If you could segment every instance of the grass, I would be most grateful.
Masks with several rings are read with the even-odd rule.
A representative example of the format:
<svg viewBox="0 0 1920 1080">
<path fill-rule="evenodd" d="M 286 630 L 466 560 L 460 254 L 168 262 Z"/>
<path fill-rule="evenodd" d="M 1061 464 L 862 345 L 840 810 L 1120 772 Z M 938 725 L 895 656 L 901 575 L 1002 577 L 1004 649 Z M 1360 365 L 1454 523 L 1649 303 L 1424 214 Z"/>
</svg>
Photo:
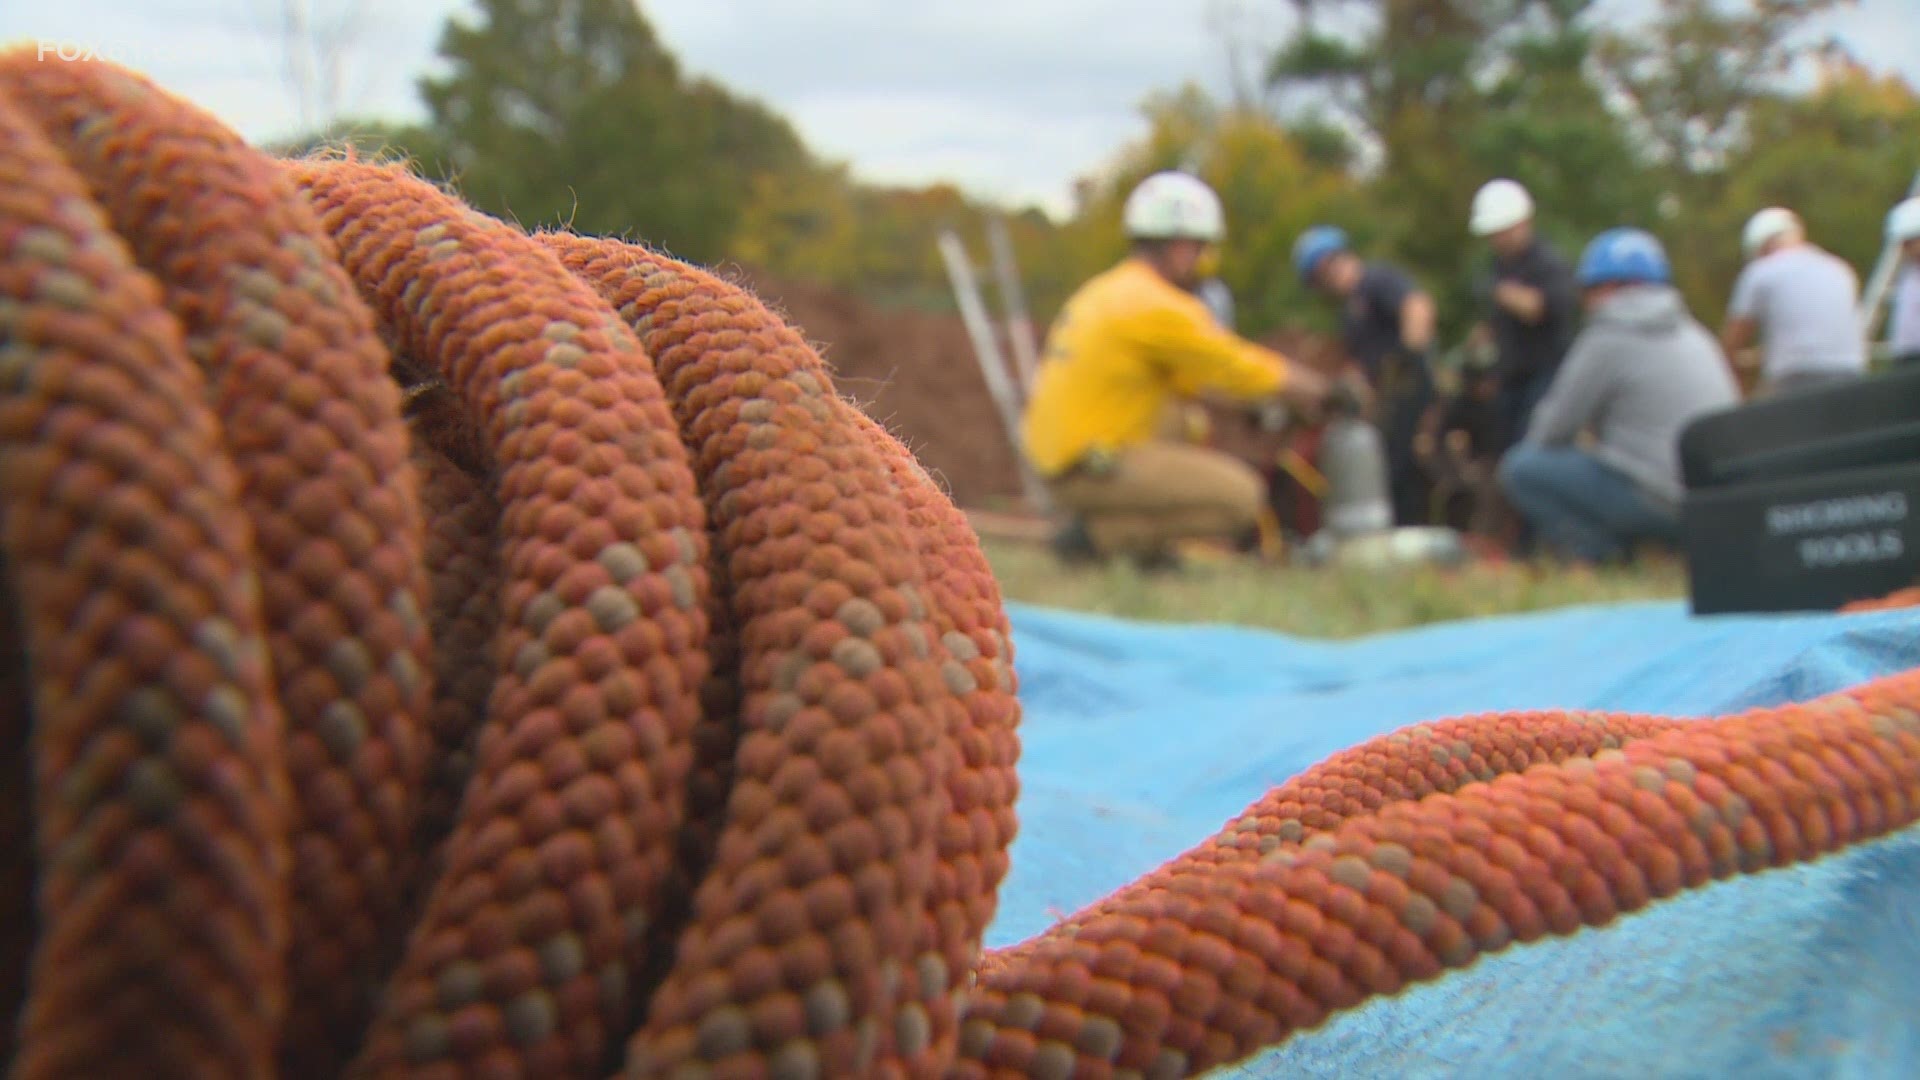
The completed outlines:
<svg viewBox="0 0 1920 1080">
<path fill-rule="evenodd" d="M 1261 627 L 1315 638 L 1347 638 L 1430 623 L 1599 602 L 1682 598 L 1686 592 L 1684 569 L 1674 562 L 1603 572 L 1546 569 L 1514 564 L 1477 564 L 1456 569 L 1422 568 L 1388 571 L 1280 567 L 1246 564 L 1196 566 L 1174 575 L 1146 576 L 1126 566 L 1066 568 L 1038 545 L 991 539 L 984 548 L 1007 600 L 1146 620 L 1225 623 Z"/>
</svg>

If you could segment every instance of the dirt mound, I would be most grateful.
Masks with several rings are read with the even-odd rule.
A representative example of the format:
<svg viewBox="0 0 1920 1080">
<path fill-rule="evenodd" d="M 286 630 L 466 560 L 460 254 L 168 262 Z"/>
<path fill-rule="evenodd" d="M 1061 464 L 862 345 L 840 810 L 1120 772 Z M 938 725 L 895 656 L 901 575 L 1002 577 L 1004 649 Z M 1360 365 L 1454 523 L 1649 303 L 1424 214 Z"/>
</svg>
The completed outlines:
<svg viewBox="0 0 1920 1080">
<path fill-rule="evenodd" d="M 903 440 L 960 506 L 981 509 L 1017 503 L 1022 496 L 1017 459 L 974 355 L 963 323 L 957 315 L 888 309 L 815 283 L 781 279 L 747 268 L 732 274 L 800 330 L 836 371 L 836 387 Z M 1240 413 L 1214 409 L 1214 442 L 1222 448 L 1250 459 L 1272 456 L 1272 447 Z M 1288 356 L 1329 370 L 1343 362 L 1337 344 L 1317 336 L 1284 331 L 1261 339 Z"/>
</svg>

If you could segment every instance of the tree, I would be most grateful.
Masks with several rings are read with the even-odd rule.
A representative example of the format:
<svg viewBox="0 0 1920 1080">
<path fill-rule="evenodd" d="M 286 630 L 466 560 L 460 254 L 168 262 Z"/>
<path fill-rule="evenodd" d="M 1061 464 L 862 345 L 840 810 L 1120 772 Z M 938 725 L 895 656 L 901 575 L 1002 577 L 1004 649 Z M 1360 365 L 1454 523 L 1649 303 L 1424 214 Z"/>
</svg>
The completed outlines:
<svg viewBox="0 0 1920 1080">
<path fill-rule="evenodd" d="M 710 81 L 688 81 L 630 0 L 479 0 L 480 24 L 452 18 L 443 32 L 439 52 L 453 70 L 444 77 L 421 79 L 420 89 L 465 196 L 489 212 L 510 216 L 527 227 L 566 225 L 577 231 L 630 236 L 698 262 L 721 258 L 743 208 L 765 176 L 798 171 L 809 164 L 805 148 L 787 121 L 758 103 L 740 99 Z"/>
<path fill-rule="evenodd" d="M 1610 111 L 1598 84 L 1589 76 L 1597 33 L 1592 22 L 1599 5 L 1596 0 L 1541 0 L 1521 9 L 1502 35 L 1498 72 L 1484 84 L 1481 112 L 1463 145 L 1471 172 L 1479 180 L 1503 175 L 1525 184 L 1539 206 L 1539 229 L 1565 253 L 1577 252 L 1596 232 L 1619 225 L 1646 226 L 1657 202 L 1658 183 L 1621 120 Z"/>
<path fill-rule="evenodd" d="M 742 209 L 728 252 L 730 257 L 755 268 L 780 275 L 842 287 L 857 282 L 861 269 L 861 223 L 852 196 L 853 184 L 844 166 L 812 168 L 789 175 L 762 174 L 754 183 L 749 200 Z"/>
<path fill-rule="evenodd" d="M 324 130 L 295 136 L 269 144 L 264 149 L 278 156 L 297 157 L 325 151 L 346 150 L 361 158 L 383 161 L 405 161 L 416 172 L 431 179 L 444 180 L 452 178 L 446 170 L 446 152 L 436 134 L 423 126 L 376 119 L 335 120 Z"/>
<path fill-rule="evenodd" d="M 1843 57 L 1827 61 L 1815 90 L 1806 97 L 1768 100 L 1756 107 L 1750 121 L 1752 136 L 1734 165 L 1729 203 L 1743 207 L 1779 204 L 1795 207 L 1824 246 L 1859 266 L 1870 265 L 1882 250 L 1885 213 L 1906 194 L 1920 163 L 1920 91 L 1898 75 L 1878 75 Z"/>
<path fill-rule="evenodd" d="M 879 305 L 943 311 L 954 309 L 951 285 L 936 245 L 941 231 L 954 228 L 980 254 L 984 238 L 977 233 L 990 214 L 1005 215 L 1032 312 L 1038 317 L 1063 299 L 1077 269 L 1070 246 L 1061 244 L 1061 230 L 1035 209 L 1017 213 L 977 203 L 950 183 L 915 188 L 871 185 L 854 180 L 845 164 L 818 166 L 799 173 L 764 176 L 746 205 L 727 254 L 754 269 L 858 292 Z"/>
<path fill-rule="evenodd" d="M 1468 267 L 1472 251 L 1464 211 L 1485 173 L 1464 153 L 1487 113 L 1485 83 L 1501 68 L 1503 38 L 1532 4 L 1527 0 L 1290 0 L 1300 19 L 1295 33 L 1277 48 L 1268 67 L 1269 86 L 1284 95 L 1307 98 L 1302 127 L 1321 161 L 1339 161 L 1338 144 L 1328 133 L 1344 127 L 1378 163 L 1371 178 L 1367 228 L 1377 239 L 1376 251 L 1406 263 L 1438 299 L 1443 330 L 1458 331 L 1470 312 Z M 1342 36 L 1322 29 L 1320 18 L 1331 13 L 1362 30 Z"/>
<path fill-rule="evenodd" d="M 1810 21 L 1856 0 L 1745 0 L 1731 5 L 1715 0 L 1658 0 L 1657 15 L 1648 25 L 1611 29 L 1600 37 L 1595 53 L 1600 80 L 1653 156 L 1687 187 L 1689 182 L 1718 177 L 1744 137 L 1746 119 L 1755 103 L 1784 92 L 1779 80 L 1816 51 L 1837 48 L 1832 41 L 1808 41 L 1803 35 Z"/>
<path fill-rule="evenodd" d="M 1595 75 L 1637 142 L 1658 169 L 1661 218 L 1673 225 L 1662 232 L 1675 268 L 1676 281 L 1699 316 L 1717 320 L 1742 262 L 1737 239 L 1744 218 L 1768 203 L 1757 200 L 1753 183 L 1742 179 L 1754 165 L 1753 153 L 1761 148 L 1754 120 L 1773 116 L 1771 139 L 1780 138 L 1779 118 L 1799 97 L 1785 78 L 1808 64 L 1842 56 L 1837 44 L 1808 34 L 1813 20 L 1854 0 L 1745 0 L 1732 4 L 1711 0 L 1662 0 L 1649 23 L 1606 30 L 1595 45 Z M 1799 139 L 1819 136 L 1805 129 L 1793 132 L 1780 153 L 1797 155 Z"/>
<path fill-rule="evenodd" d="M 1473 75 L 1488 41 L 1512 13 L 1516 0 L 1289 0 L 1298 16 L 1298 30 L 1280 45 L 1268 63 L 1268 87 L 1279 90 L 1314 88 L 1358 129 L 1383 143 L 1391 165 L 1394 147 L 1387 135 L 1394 118 L 1414 109 L 1456 113 L 1474 102 Z M 1321 29 L 1319 17 L 1330 12 L 1348 17 L 1340 21 L 1365 27 L 1355 35 L 1342 36 Z"/>
</svg>

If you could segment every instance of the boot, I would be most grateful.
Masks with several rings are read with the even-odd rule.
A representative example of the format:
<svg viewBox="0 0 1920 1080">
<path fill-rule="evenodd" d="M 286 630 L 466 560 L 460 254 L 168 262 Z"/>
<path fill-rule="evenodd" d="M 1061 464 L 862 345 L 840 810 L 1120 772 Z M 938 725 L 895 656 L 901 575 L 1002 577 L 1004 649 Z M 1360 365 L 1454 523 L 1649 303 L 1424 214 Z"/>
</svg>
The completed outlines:
<svg viewBox="0 0 1920 1080">
<path fill-rule="evenodd" d="M 1054 555 L 1064 563 L 1071 565 L 1088 564 L 1099 561 L 1099 554 L 1084 523 L 1076 516 L 1068 519 L 1055 533 L 1050 543 Z"/>
<path fill-rule="evenodd" d="M 1171 549 L 1163 548 L 1134 556 L 1133 561 L 1136 569 L 1146 575 L 1158 575 L 1178 573 L 1184 568 L 1185 562 L 1179 554 Z"/>
</svg>

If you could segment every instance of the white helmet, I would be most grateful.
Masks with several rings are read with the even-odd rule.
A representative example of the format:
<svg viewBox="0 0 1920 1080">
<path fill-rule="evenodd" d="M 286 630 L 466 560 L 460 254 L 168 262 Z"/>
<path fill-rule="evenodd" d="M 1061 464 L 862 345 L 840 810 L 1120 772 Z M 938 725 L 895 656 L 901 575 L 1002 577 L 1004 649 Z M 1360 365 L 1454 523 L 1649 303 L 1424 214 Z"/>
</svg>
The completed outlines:
<svg viewBox="0 0 1920 1080">
<path fill-rule="evenodd" d="M 1488 182 L 1479 189 L 1472 202 L 1469 229 L 1475 236 L 1484 237 L 1499 233 L 1531 219 L 1534 212 L 1534 204 L 1527 190 L 1517 182 L 1510 179 L 1500 178 Z"/>
<path fill-rule="evenodd" d="M 1889 214 L 1886 223 L 1887 238 L 1890 243 L 1901 244 L 1916 239 L 1920 239 L 1920 197 L 1910 197 L 1895 206 Z"/>
<path fill-rule="evenodd" d="M 1769 242 L 1785 234 L 1799 229 L 1801 225 L 1799 218 L 1790 210 L 1776 206 L 1763 209 L 1752 216 L 1744 228 L 1742 242 L 1744 252 L 1750 258 Z"/>
<path fill-rule="evenodd" d="M 1224 234 L 1224 214 L 1219 198 L 1207 184 L 1189 173 L 1169 170 L 1156 173 L 1143 180 L 1128 197 L 1123 210 L 1123 224 L 1128 237 L 1148 239 L 1187 238 L 1218 242 Z"/>
</svg>

